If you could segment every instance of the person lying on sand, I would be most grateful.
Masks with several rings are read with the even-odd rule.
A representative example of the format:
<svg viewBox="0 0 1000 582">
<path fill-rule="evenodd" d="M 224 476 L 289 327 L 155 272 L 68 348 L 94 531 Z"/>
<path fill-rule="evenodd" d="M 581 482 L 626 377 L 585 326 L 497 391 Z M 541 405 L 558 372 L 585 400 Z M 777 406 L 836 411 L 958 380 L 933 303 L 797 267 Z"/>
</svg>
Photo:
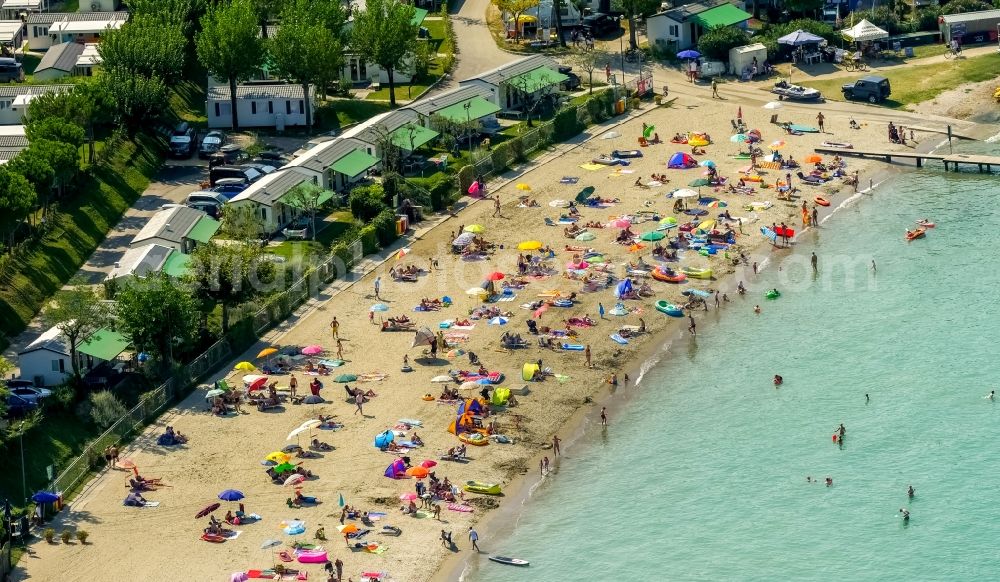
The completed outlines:
<svg viewBox="0 0 1000 582">
<path fill-rule="evenodd" d="M 318 440 L 318 439 L 314 438 L 311 442 L 312 448 L 323 451 L 329 451 L 333 450 L 333 447 L 327 443 Z"/>
</svg>

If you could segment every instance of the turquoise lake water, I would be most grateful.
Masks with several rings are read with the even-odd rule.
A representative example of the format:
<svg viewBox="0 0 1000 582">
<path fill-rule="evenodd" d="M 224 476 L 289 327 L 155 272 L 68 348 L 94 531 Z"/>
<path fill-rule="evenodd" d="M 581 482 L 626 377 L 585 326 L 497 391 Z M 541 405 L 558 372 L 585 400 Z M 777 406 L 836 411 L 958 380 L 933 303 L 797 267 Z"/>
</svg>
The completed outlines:
<svg viewBox="0 0 1000 582">
<path fill-rule="evenodd" d="M 1000 320 L 1000 255 L 993 240 L 1000 229 L 1000 177 L 913 170 L 898 177 L 830 217 L 819 231 L 803 236 L 793 259 L 778 272 L 779 254 L 746 297 L 738 298 L 721 314 L 696 315 L 701 323 L 718 319 L 720 325 L 702 325 L 696 343 L 677 342 L 611 412 L 611 426 L 603 432 L 593 419 L 583 438 L 564 458 L 555 475 L 540 485 L 510 531 L 481 542 L 484 551 L 531 560 L 526 570 L 482 561 L 466 573 L 466 579 L 488 582 L 537 580 L 987 580 L 999 578 L 1000 512 L 995 485 L 1000 472 L 1000 405 L 982 397 L 1000 385 L 1000 364 L 996 357 Z M 903 232 L 924 216 L 938 222 L 923 240 L 904 243 Z M 840 422 L 848 432 L 842 449 L 830 439 Z M 784 292 L 778 301 L 766 301 L 761 291 L 774 285 Z M 807 258 L 815 249 L 821 270 L 814 280 Z M 832 487 L 807 482 L 806 477 L 834 479 Z M 1000 146 L 982 143 L 978 151 L 1000 154 Z M 901 506 L 912 511 L 908 524 L 898 516 Z M 786 380 L 778 390 L 771 384 L 774 373 Z M 917 492 L 911 501 L 905 492 L 911 483 Z M 877 260 L 877 275 L 870 275 L 871 258 Z M 758 317 L 751 310 L 758 302 L 764 310 Z"/>
</svg>

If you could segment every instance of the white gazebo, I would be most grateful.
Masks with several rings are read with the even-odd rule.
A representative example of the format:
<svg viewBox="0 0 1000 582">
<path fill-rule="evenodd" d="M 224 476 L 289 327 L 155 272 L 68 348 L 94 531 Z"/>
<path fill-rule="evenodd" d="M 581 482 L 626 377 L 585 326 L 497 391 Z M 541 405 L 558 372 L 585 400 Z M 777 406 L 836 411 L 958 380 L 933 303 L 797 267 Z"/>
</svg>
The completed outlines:
<svg viewBox="0 0 1000 582">
<path fill-rule="evenodd" d="M 841 34 L 850 41 L 855 42 L 865 42 L 888 38 L 889 33 L 870 22 L 866 19 L 864 19 L 852 27 L 841 31 Z"/>
</svg>

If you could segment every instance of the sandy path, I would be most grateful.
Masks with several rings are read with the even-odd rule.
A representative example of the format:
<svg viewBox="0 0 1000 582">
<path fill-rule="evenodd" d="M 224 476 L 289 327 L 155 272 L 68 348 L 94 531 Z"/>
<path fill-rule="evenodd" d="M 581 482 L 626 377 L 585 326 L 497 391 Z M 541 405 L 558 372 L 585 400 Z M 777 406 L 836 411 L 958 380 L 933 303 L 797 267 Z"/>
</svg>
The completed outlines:
<svg viewBox="0 0 1000 582">
<path fill-rule="evenodd" d="M 332 348 L 327 322 L 335 315 L 340 322 L 348 364 L 336 372 L 387 372 L 387 380 L 366 384 L 380 395 L 365 406 L 365 416 L 357 415 L 338 385 L 327 380 L 327 405 L 286 407 L 284 411 L 215 418 L 205 412 L 200 390 L 145 434 L 127 453 L 147 476 L 161 477 L 173 487 L 147 494 L 162 504 L 156 509 L 123 508 L 124 472 L 103 473 L 75 500 L 62 522 L 91 531 L 89 546 L 35 543 L 13 579 L 80 581 L 102 579 L 173 580 L 179 577 L 223 581 L 234 571 L 270 566 L 271 554 L 258 549 L 264 539 L 294 540 L 281 532 L 280 521 L 294 517 L 308 522 L 307 540 L 321 523 L 333 541 L 324 544 L 346 564 L 345 573 L 357 579 L 361 571 L 388 571 L 395 580 L 427 580 L 447 553 L 437 541 L 441 527 L 454 531 L 460 548 L 467 548 L 463 535 L 475 514 L 443 512 L 445 523 L 399 516 L 396 502 L 384 502 L 412 489 L 414 481 L 392 481 L 381 475 L 394 456 L 373 449 L 372 438 L 401 418 L 420 418 L 426 428 L 418 431 L 428 446 L 410 454 L 416 463 L 458 442 L 444 429 L 454 416 L 454 406 L 422 401 L 420 395 L 441 390 L 429 379 L 452 368 L 469 368 L 465 357 L 435 365 L 416 364 L 412 374 L 398 372 L 404 352 L 416 357 L 409 333 L 381 333 L 367 322 L 375 275 L 369 275 L 317 307 L 276 340 L 279 345 L 319 343 Z M 679 147 L 667 144 L 644 149 L 645 156 L 630 167 L 634 174 L 618 174 L 606 168 L 591 172 L 578 167 L 603 151 L 633 148 L 643 122 L 654 124 L 662 137 L 689 130 L 707 131 L 716 139 L 708 154 L 729 177 L 745 163 L 728 157 L 738 148 L 727 139 L 736 104 L 682 94 L 670 108 L 651 109 L 617 129 L 621 138 L 588 141 L 548 164 L 537 165 L 517 181 L 529 183 L 542 208 L 516 208 L 513 184 L 497 191 L 503 203 L 503 217 L 493 218 L 491 202 L 474 205 L 412 244 L 412 252 L 404 261 L 426 266 L 430 257 L 437 258 L 441 268 L 413 284 L 383 282 L 383 295 L 392 315 L 404 314 L 433 329 L 441 319 L 463 317 L 473 304 L 463 291 L 481 281 L 484 272 L 514 270 L 516 254 L 507 249 L 482 262 L 465 262 L 446 252 L 452 233 L 462 224 L 482 224 L 489 240 L 508 247 L 532 238 L 556 248 L 559 269 L 569 259 L 561 229 L 543 226 L 542 217 L 558 217 L 559 211 L 548 206 L 550 199 L 570 199 L 584 186 L 593 185 L 601 196 L 621 199 L 621 203 L 605 209 L 582 209 L 583 219 L 605 221 L 611 216 L 648 208 L 671 215 L 665 193 L 700 176 L 700 170 L 665 170 L 665 159 Z M 438 465 L 437 474 L 458 483 L 470 479 L 508 483 L 512 477 L 532 469 L 533 459 L 553 432 L 644 343 L 620 346 L 607 339 L 621 324 L 636 324 L 641 316 L 655 335 L 672 322 L 652 309 L 652 299 L 629 303 L 642 313 L 601 322 L 596 328 L 581 331 L 579 342 L 593 345 L 595 370 L 584 367 L 582 353 L 529 350 L 513 353 L 498 352 L 500 329 L 478 322 L 465 347 L 478 353 L 488 368 L 506 373 L 506 386 L 519 386 L 521 363 L 539 358 L 572 381 L 534 383 L 520 406 L 498 416 L 502 430 L 518 443 L 472 449 L 472 463 Z M 336 415 L 347 427 L 336 432 L 322 431 L 319 436 L 337 449 L 304 465 L 320 476 L 303 490 L 325 502 L 315 508 L 287 509 L 283 501 L 292 492 L 267 481 L 259 460 L 284 445 L 287 432 L 319 413 Z M 368 534 L 389 548 L 383 555 L 350 552 L 334 536 L 340 492 L 353 505 L 390 514 L 383 522 L 404 528 L 400 538 Z M 764 130 L 764 140 L 786 139 L 787 152 L 800 159 L 824 139 L 849 139 L 858 147 L 884 145 L 884 126 L 872 124 L 859 131 L 846 130 L 847 115 L 829 112 L 826 125 L 834 134 L 785 137 L 766 122 L 770 114 L 748 101 L 742 110 L 750 125 Z M 262 522 L 240 527 L 241 537 L 218 546 L 197 540 L 205 521 L 192 519 L 226 487 L 245 491 L 247 510 L 263 515 Z M 524 334 L 528 312 L 516 307 L 547 288 L 578 292 L 581 284 L 556 276 L 519 291 L 515 302 L 498 304 L 514 313 L 507 328 Z M 561 318 L 596 314 L 598 300 L 609 308 L 615 303 L 610 291 L 580 295 L 581 303 L 568 310 L 549 309 L 539 324 L 559 326 Z M 604 229 L 591 244 L 616 264 L 637 257 L 612 241 L 616 229 Z M 169 451 L 151 442 L 164 424 L 171 424 L 192 438 L 186 447 Z M 798 204 L 779 203 L 760 217 L 760 225 L 783 220 L 798 228 Z M 416 313 L 411 310 L 421 297 L 453 296 L 457 305 L 439 313 Z M 672 184 L 649 191 L 631 186 L 637 177 L 655 172 L 667 172 Z M 722 195 L 734 215 L 748 215 L 741 207 L 750 200 L 776 200 L 768 193 L 752 196 Z M 683 264 L 711 265 L 719 276 L 733 270 L 718 258 L 710 260 L 688 253 Z M 679 300 L 683 288 L 653 281 L 656 299 Z M 748 225 L 740 245 L 757 246 L 756 225 Z M 580 177 L 579 185 L 566 186 L 557 182 L 566 174 Z M 520 429 L 514 429 L 513 412 L 525 418 Z M 317 580 L 319 566 L 303 566 Z M 705 288 L 713 283 L 695 281 L 691 286 Z M 604 128 L 591 128 L 590 135 L 604 134 Z M 639 225 L 644 233 L 656 224 Z"/>
</svg>

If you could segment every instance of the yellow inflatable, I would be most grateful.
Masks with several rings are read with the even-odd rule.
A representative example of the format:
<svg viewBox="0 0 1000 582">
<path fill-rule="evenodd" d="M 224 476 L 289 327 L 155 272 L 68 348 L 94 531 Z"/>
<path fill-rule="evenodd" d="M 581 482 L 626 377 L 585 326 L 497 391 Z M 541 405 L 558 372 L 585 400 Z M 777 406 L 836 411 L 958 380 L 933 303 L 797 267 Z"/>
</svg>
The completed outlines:
<svg viewBox="0 0 1000 582">
<path fill-rule="evenodd" d="M 699 147 L 708 145 L 711 143 L 706 134 L 700 133 L 690 132 L 688 135 L 688 145 Z"/>
</svg>

